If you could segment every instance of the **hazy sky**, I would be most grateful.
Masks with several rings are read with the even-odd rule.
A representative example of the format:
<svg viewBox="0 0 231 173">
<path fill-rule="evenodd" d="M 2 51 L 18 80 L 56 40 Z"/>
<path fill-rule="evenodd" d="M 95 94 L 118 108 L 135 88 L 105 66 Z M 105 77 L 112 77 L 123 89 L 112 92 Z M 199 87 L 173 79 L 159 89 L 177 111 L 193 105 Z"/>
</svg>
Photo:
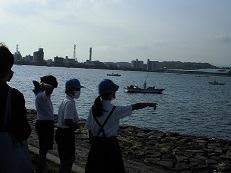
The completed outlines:
<svg viewBox="0 0 231 173">
<path fill-rule="evenodd" d="M 4 42 L 8 46 L 12 52 L 16 52 L 16 45 L 19 44 L 19 50 L 23 56 L 31 54 L 39 48 L 43 48 L 45 53 L 45 59 L 52 59 L 56 56 L 73 58 L 74 43 L 76 46 L 76 57 L 79 62 L 85 62 L 89 57 L 89 48 L 92 47 L 93 51 L 92 60 L 99 60 L 103 62 L 117 62 L 122 61 L 131 62 L 131 60 L 139 59 L 146 63 L 147 59 L 161 61 L 203 62 L 207 62 L 213 65 L 224 66 L 231 66 L 231 0 L 0 0 L 0 42 Z"/>
</svg>

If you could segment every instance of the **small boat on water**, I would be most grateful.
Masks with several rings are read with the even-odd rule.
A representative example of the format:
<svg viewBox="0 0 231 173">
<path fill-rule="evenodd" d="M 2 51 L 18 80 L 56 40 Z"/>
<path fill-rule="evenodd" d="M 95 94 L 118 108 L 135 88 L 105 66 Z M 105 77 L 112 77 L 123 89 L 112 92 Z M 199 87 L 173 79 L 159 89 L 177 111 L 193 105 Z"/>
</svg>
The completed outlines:
<svg viewBox="0 0 231 173">
<path fill-rule="evenodd" d="M 156 86 L 144 88 L 141 88 L 135 85 L 129 85 L 131 86 L 124 87 L 125 92 L 132 93 L 146 93 L 159 94 L 163 94 L 161 93 L 165 90 L 163 89 L 159 89 L 154 87 Z"/>
<path fill-rule="evenodd" d="M 225 85 L 225 83 L 219 82 L 218 83 L 215 79 L 213 82 L 208 82 L 209 84 L 216 85 Z"/>
<path fill-rule="evenodd" d="M 110 73 L 112 74 L 107 74 L 107 76 L 121 76 L 121 74 L 115 73 Z"/>
<path fill-rule="evenodd" d="M 132 85 L 125 87 L 124 88 L 125 92 L 132 93 L 147 93 L 158 94 L 162 94 L 162 92 L 166 89 L 156 88 L 154 87 L 156 86 L 151 87 L 147 87 L 147 82 L 146 84 L 147 77 L 144 83 L 143 88 L 141 88 L 136 85 Z"/>
</svg>

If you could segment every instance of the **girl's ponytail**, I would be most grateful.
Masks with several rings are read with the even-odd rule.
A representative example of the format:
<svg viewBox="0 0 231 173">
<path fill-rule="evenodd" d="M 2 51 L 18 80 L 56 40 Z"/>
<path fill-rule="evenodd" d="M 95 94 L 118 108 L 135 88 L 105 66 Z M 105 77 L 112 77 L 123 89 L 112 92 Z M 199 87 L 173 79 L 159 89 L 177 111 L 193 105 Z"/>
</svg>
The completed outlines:
<svg viewBox="0 0 231 173">
<path fill-rule="evenodd" d="M 94 116 L 99 117 L 101 116 L 103 112 L 103 108 L 101 100 L 101 96 L 100 95 L 95 99 L 94 103 L 92 107 L 92 112 Z"/>
</svg>

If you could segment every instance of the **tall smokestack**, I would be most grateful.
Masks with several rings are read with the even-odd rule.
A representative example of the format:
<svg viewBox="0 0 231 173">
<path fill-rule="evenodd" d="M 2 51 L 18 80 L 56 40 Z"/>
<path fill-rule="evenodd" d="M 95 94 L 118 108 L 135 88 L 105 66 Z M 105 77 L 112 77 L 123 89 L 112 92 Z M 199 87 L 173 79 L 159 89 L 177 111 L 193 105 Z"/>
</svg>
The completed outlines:
<svg viewBox="0 0 231 173">
<path fill-rule="evenodd" d="M 76 53 L 76 45 L 74 43 L 74 46 L 73 57 L 77 62 Z"/>
<path fill-rule="evenodd" d="M 92 48 L 90 46 L 89 57 L 89 61 L 93 60 L 92 59 Z"/>
</svg>

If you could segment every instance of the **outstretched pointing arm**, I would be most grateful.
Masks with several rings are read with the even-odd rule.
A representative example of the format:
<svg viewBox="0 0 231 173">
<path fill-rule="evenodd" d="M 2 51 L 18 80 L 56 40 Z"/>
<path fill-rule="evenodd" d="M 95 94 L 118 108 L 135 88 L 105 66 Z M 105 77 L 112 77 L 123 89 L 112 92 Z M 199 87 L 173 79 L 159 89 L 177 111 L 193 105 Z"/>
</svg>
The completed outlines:
<svg viewBox="0 0 231 173">
<path fill-rule="evenodd" d="M 133 110 L 141 109 L 147 107 L 153 107 L 155 111 L 157 104 L 155 103 L 135 103 L 137 104 L 133 104 L 132 107 Z"/>
</svg>

